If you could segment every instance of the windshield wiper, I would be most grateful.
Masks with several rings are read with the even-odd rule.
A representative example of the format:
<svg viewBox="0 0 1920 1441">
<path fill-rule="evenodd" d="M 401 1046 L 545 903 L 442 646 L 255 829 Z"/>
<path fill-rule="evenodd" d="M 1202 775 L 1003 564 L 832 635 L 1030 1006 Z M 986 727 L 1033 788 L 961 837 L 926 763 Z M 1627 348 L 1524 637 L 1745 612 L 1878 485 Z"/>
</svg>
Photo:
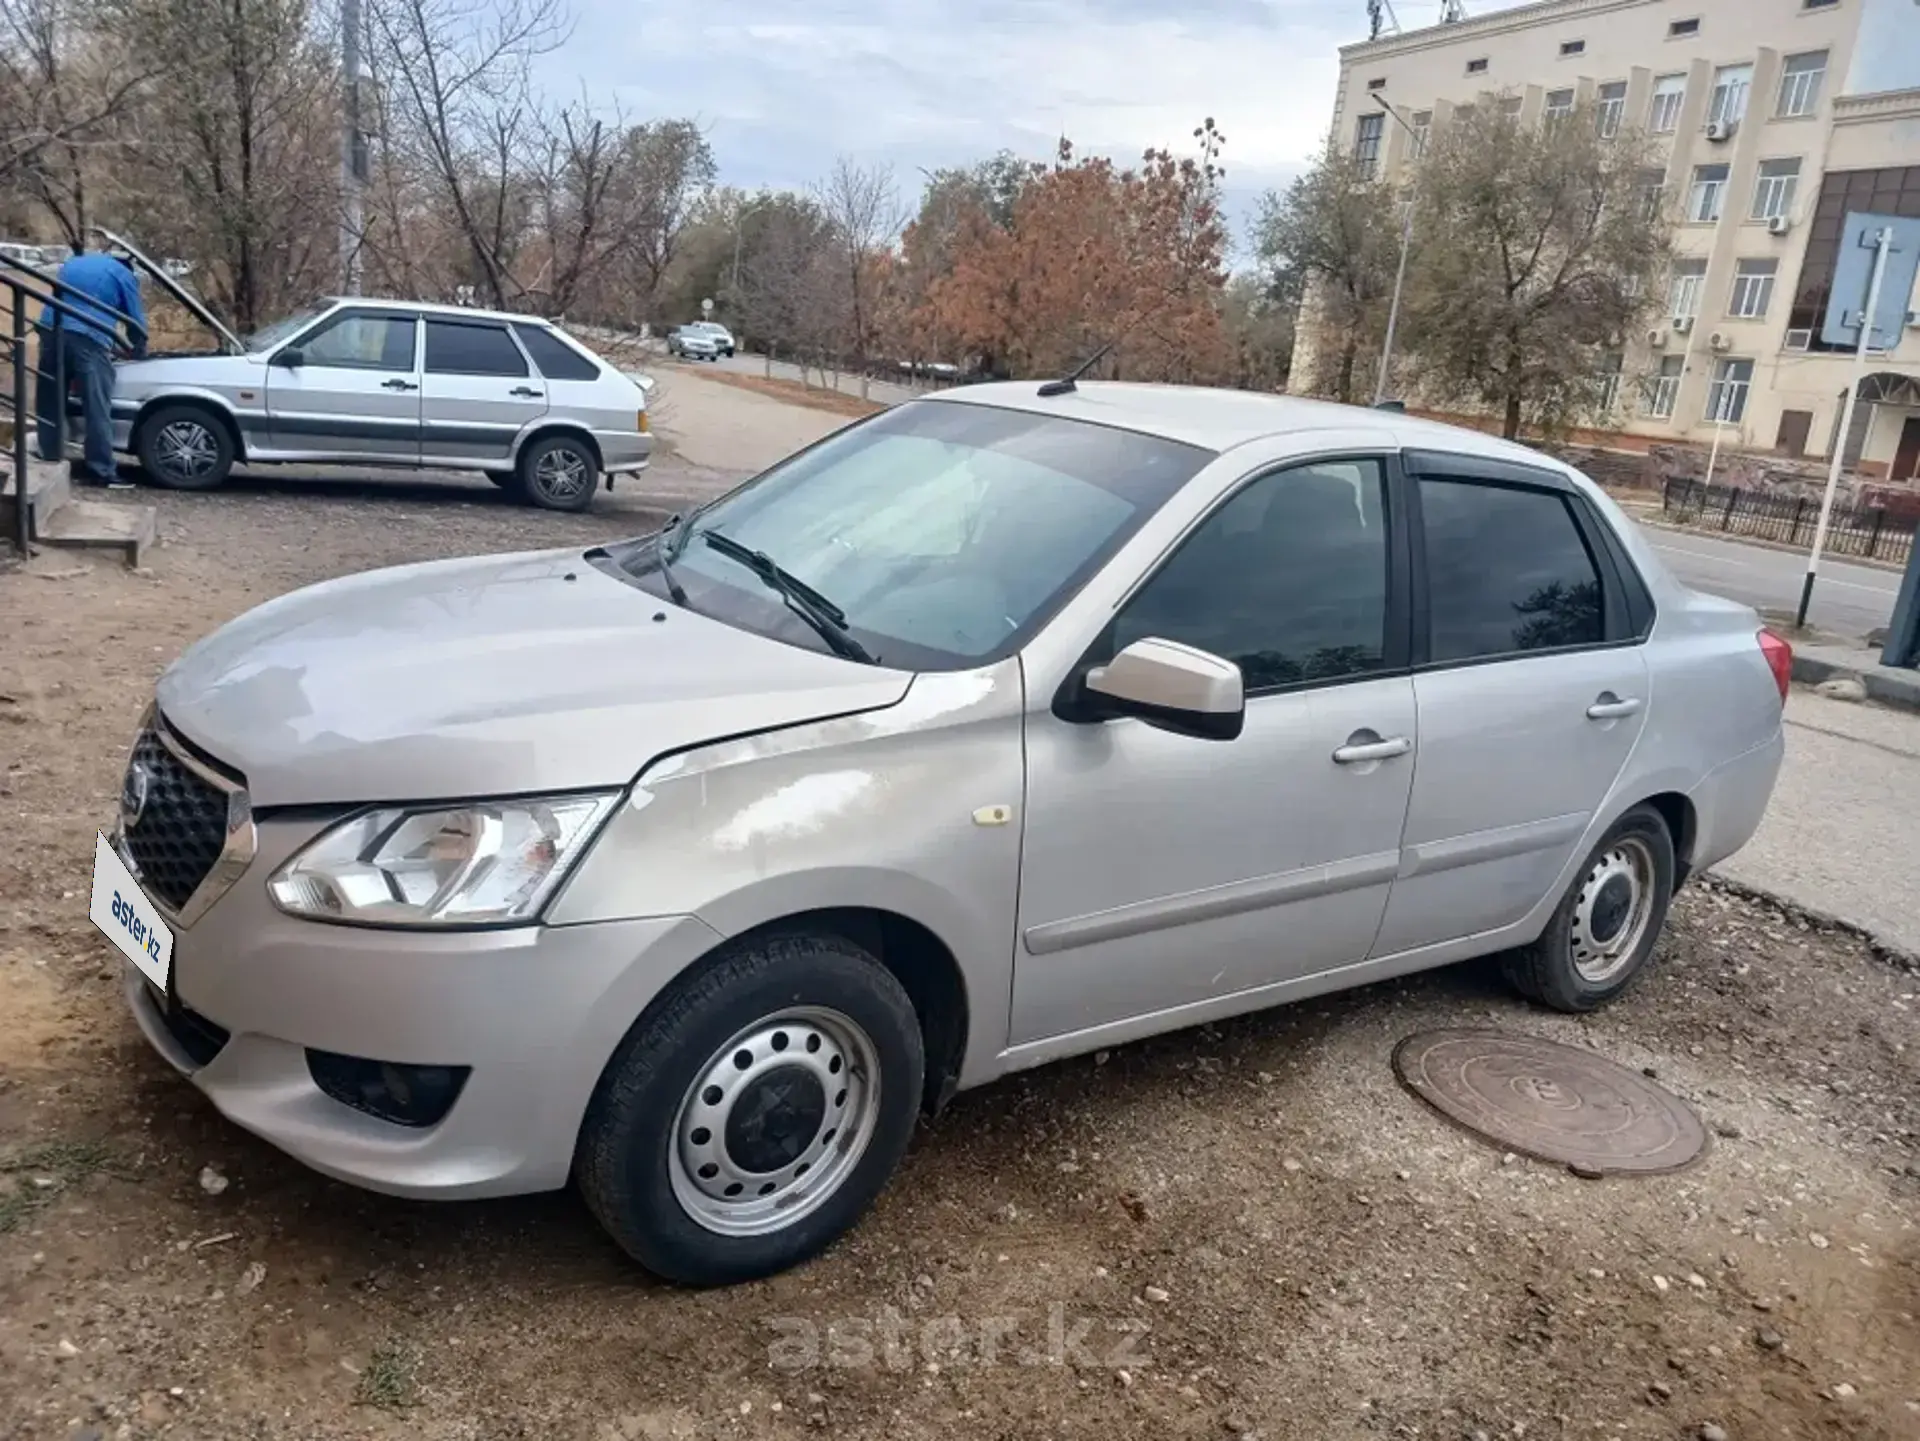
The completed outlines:
<svg viewBox="0 0 1920 1441">
<path fill-rule="evenodd" d="M 808 623 L 836 655 L 864 664 L 878 664 L 878 660 L 847 632 L 847 621 L 844 611 L 805 583 L 782 568 L 767 555 L 715 530 L 702 530 L 701 537 L 709 547 L 751 569 L 771 588 L 781 595 L 787 606 Z"/>
<path fill-rule="evenodd" d="M 655 557 L 660 576 L 673 603 L 683 608 L 689 608 L 686 593 L 673 576 L 671 565 L 672 558 L 678 554 L 680 538 L 687 526 L 686 512 L 679 512 L 670 518 L 655 540 Z M 677 532 L 670 538 L 669 531 Z"/>
</svg>

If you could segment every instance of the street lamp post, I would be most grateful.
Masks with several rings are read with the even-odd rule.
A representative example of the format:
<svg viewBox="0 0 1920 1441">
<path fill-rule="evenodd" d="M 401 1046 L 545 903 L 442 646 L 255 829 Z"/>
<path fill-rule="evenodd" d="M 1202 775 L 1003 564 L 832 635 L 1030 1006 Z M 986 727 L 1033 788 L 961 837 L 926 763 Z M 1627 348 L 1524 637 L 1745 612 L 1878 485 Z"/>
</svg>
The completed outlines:
<svg viewBox="0 0 1920 1441">
<path fill-rule="evenodd" d="M 1377 408 L 1386 400 L 1390 382 L 1393 354 L 1409 256 L 1414 214 L 1413 197 L 1411 193 L 1405 198 L 1400 253 L 1387 326 L 1378 373 L 1374 403 Z M 1419 134 L 1380 93 L 1376 92 L 1370 97 L 1378 102 L 1383 113 L 1389 116 L 1406 131 L 1411 143 L 1418 145 Z"/>
</svg>

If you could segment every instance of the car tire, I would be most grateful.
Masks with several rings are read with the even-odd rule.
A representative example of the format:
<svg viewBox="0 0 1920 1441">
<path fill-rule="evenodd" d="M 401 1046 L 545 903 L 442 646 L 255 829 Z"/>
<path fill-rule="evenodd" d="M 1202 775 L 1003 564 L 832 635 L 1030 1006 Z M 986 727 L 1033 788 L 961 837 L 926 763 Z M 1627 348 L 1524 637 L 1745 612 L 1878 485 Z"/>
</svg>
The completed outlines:
<svg viewBox="0 0 1920 1441">
<path fill-rule="evenodd" d="M 562 434 L 545 437 L 532 442 L 520 455 L 509 490 L 520 500 L 537 508 L 566 512 L 581 512 L 591 505 L 599 480 L 599 463 L 590 445 L 577 437 Z"/>
<path fill-rule="evenodd" d="M 1506 955 L 1503 966 L 1509 980 L 1526 998 L 1559 1011 L 1575 1013 L 1591 1011 L 1620 995 L 1647 964 L 1663 929 L 1674 888 L 1676 869 L 1674 846 L 1666 821 L 1654 807 L 1640 804 L 1622 816 L 1584 860 L 1574 882 L 1537 942 Z"/>
<path fill-rule="evenodd" d="M 187 403 L 158 406 L 141 421 L 135 443 L 136 457 L 147 478 L 158 487 L 184 491 L 205 491 L 217 488 L 227 479 L 235 460 L 234 443 L 226 425 L 204 406 Z"/>
<path fill-rule="evenodd" d="M 670 1281 L 699 1286 L 730 1284 L 775 1274 L 814 1257 L 854 1225 L 882 1190 L 908 1145 L 918 1113 L 925 1065 L 922 1036 L 911 1001 L 895 977 L 862 948 L 832 933 L 799 932 L 764 936 L 724 948 L 669 987 L 627 1035 L 601 1077 L 581 1128 L 574 1178 L 591 1212 L 619 1245 L 649 1271 Z"/>
</svg>

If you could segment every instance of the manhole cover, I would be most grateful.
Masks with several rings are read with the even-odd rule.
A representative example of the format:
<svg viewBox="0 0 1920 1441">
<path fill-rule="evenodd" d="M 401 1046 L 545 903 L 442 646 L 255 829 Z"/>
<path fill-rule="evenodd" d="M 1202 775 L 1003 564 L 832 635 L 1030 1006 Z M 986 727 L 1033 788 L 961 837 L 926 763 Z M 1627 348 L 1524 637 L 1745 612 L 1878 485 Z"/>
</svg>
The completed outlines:
<svg viewBox="0 0 1920 1441">
<path fill-rule="evenodd" d="M 1677 1170 L 1694 1160 L 1706 1146 L 1706 1131 L 1697 1116 L 1683 1102 L 1636 1073 L 1587 1051 L 1522 1035 L 1482 1030 L 1441 1030 L 1409 1036 L 1396 1047 L 1393 1064 L 1403 1084 L 1447 1118 L 1511 1151 L 1566 1164 L 1583 1173 L 1654 1173 Z"/>
</svg>

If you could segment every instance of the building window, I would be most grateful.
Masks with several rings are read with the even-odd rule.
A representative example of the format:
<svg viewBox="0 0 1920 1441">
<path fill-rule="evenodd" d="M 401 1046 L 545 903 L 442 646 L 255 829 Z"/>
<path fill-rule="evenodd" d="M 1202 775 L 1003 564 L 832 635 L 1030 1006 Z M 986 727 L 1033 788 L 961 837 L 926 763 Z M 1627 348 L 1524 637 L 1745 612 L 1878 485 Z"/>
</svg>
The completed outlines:
<svg viewBox="0 0 1920 1441">
<path fill-rule="evenodd" d="M 1371 179 L 1375 173 L 1384 132 L 1385 116 L 1381 114 L 1366 114 L 1358 118 L 1353 155 L 1359 171 L 1364 178 Z"/>
<path fill-rule="evenodd" d="M 1677 20 L 1670 23 L 1668 33 L 1670 38 L 1685 38 L 1699 35 L 1701 28 L 1701 21 L 1697 18 Z"/>
<path fill-rule="evenodd" d="M 1559 52 L 1562 57 L 1571 57 L 1580 55 L 1585 52 L 1586 46 L 1584 39 L 1578 39 L 1562 42 L 1559 48 Z"/>
<path fill-rule="evenodd" d="M 1817 111 L 1828 64 L 1828 53 L 1824 51 L 1787 57 L 1784 67 L 1776 114 L 1782 118 L 1808 117 Z"/>
<path fill-rule="evenodd" d="M 1764 319 L 1769 308 L 1778 268 L 1776 259 L 1740 260 L 1737 267 L 1729 313 L 1732 317 L 1742 319 Z"/>
<path fill-rule="evenodd" d="M 1503 98 L 1500 103 L 1500 114 L 1509 118 L 1517 118 L 1523 106 L 1523 97 L 1517 96 L 1509 96 Z"/>
<path fill-rule="evenodd" d="M 1657 221 L 1663 213 L 1665 198 L 1665 173 L 1655 168 L 1641 172 L 1640 187 L 1644 219 L 1649 222 Z"/>
<path fill-rule="evenodd" d="M 1618 404 L 1624 366 L 1624 355 L 1619 352 L 1603 356 L 1596 371 L 1597 389 L 1597 408 L 1602 414 L 1614 412 Z"/>
<path fill-rule="evenodd" d="M 1709 122 L 1731 126 L 1736 125 L 1743 119 L 1746 112 L 1753 71 L 1751 64 L 1722 67 L 1716 71 L 1708 118 Z"/>
<path fill-rule="evenodd" d="M 1370 91 L 1376 91 L 1385 88 L 1387 81 L 1385 77 L 1372 79 L 1367 82 L 1367 89 Z"/>
<path fill-rule="evenodd" d="M 1803 10 L 1815 10 L 1823 8 L 1830 8 L 1838 4 L 1840 0 L 1803 0 Z"/>
<path fill-rule="evenodd" d="M 1610 82 L 1600 86 L 1597 93 L 1598 98 L 1597 121 L 1599 133 L 1602 137 L 1611 138 L 1617 134 L 1622 124 L 1627 87 L 1626 82 Z"/>
<path fill-rule="evenodd" d="M 1700 293 L 1706 272 L 1706 260 L 1683 260 L 1675 262 L 1671 275 L 1668 313 L 1674 321 L 1691 320 L 1698 315 Z"/>
<path fill-rule="evenodd" d="M 1657 374 L 1646 383 L 1646 416 L 1656 419 L 1670 419 L 1675 411 L 1684 364 L 1681 356 L 1668 356 L 1661 359 Z"/>
<path fill-rule="evenodd" d="M 1716 364 L 1710 384 L 1705 419 L 1722 424 L 1739 424 L 1743 420 L 1754 371 L 1754 361 L 1746 359 L 1722 359 Z"/>
<path fill-rule="evenodd" d="M 1413 114 L 1411 120 L 1410 159 L 1417 160 L 1423 157 L 1427 152 L 1433 117 L 1431 111 L 1420 111 Z"/>
<path fill-rule="evenodd" d="M 1790 217 L 1796 196 L 1801 162 L 1798 158 L 1763 161 L 1759 167 L 1751 214 L 1752 220 L 1763 221 Z"/>
<path fill-rule="evenodd" d="M 1721 218 L 1730 166 L 1724 164 L 1695 166 L 1688 204 L 1687 219 L 1696 223 L 1715 223 Z"/>
<path fill-rule="evenodd" d="M 1547 92 L 1545 99 L 1544 116 L 1549 121 L 1564 119 L 1573 112 L 1576 91 L 1570 88 Z"/>
<path fill-rule="evenodd" d="M 1657 134 L 1671 134 L 1677 130 L 1685 98 L 1687 79 L 1685 73 L 1658 77 L 1655 81 L 1652 98 L 1649 125 L 1650 132 Z"/>
<path fill-rule="evenodd" d="M 1467 74 L 1485 74 L 1488 70 L 1489 62 L 1486 57 L 1467 60 L 1465 68 Z"/>
</svg>

